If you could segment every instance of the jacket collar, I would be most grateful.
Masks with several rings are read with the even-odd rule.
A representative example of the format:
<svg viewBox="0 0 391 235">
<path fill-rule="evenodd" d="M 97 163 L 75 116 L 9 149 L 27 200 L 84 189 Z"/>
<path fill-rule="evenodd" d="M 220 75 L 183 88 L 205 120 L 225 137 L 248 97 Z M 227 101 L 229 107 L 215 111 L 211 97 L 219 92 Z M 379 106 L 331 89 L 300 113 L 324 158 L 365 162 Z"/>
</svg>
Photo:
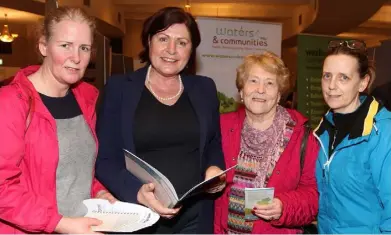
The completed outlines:
<svg viewBox="0 0 391 235">
<path fill-rule="evenodd" d="M 285 109 L 288 113 L 290 115 L 291 119 L 287 124 L 286 122 L 286 127 L 290 129 L 295 133 L 299 133 L 300 131 L 308 120 L 308 119 L 301 114 L 295 110 L 294 110 L 286 108 Z M 236 117 L 238 121 L 236 127 L 233 127 L 239 131 L 235 132 L 236 133 L 241 133 L 246 115 L 245 107 L 244 105 L 240 105 L 235 113 L 236 113 Z M 299 137 L 300 136 L 296 134 L 291 136 L 291 139 L 297 141 Z"/>
<path fill-rule="evenodd" d="M 39 99 L 40 98 L 39 94 L 35 89 L 33 85 L 27 77 L 34 73 L 38 71 L 41 66 L 39 65 L 33 65 L 22 69 L 18 71 L 13 80 L 10 84 L 17 84 L 28 91 L 24 90 L 23 93 L 25 95 L 32 95 L 35 99 Z M 71 86 L 72 91 L 78 95 L 82 96 L 88 103 L 95 103 L 98 93 L 97 89 L 91 89 L 88 84 L 85 83 L 81 81 Z M 24 97 L 27 98 L 29 97 Z"/>
<path fill-rule="evenodd" d="M 361 104 L 359 108 L 361 108 L 364 110 L 358 114 L 356 119 L 354 122 L 353 127 L 348 135 L 348 139 L 352 140 L 361 137 L 368 137 L 372 131 L 374 127 L 375 119 L 376 114 L 382 109 L 382 105 L 371 96 L 361 95 L 360 98 Z M 317 136 L 321 136 L 325 132 L 335 127 L 332 120 L 332 113 L 330 109 L 324 116 L 321 120 L 318 126 L 314 131 Z"/>
<path fill-rule="evenodd" d="M 36 91 L 33 85 L 27 77 L 32 74 L 36 72 L 41 67 L 38 65 L 32 65 L 34 66 L 29 66 L 25 68 L 18 71 L 10 84 L 11 85 L 15 85 L 15 84 L 20 88 L 19 91 L 20 91 L 23 98 L 23 99 L 27 100 L 31 97 L 34 97 L 35 99 L 39 99 L 39 95 Z"/>
<path fill-rule="evenodd" d="M 39 65 L 32 65 L 34 66 L 29 66 L 18 71 L 10 85 L 14 84 L 18 86 L 22 99 L 27 101 L 31 97 L 33 101 L 32 110 L 35 112 L 44 114 L 46 116 L 50 114 L 46 107 L 44 105 L 41 99 L 39 94 L 36 90 L 31 82 L 27 77 L 32 74 L 38 71 L 41 66 Z M 71 86 L 72 91 L 74 94 L 82 110 L 83 114 L 86 114 L 91 108 L 95 108 L 95 106 L 98 96 L 98 90 L 91 85 L 81 81 Z"/>
<path fill-rule="evenodd" d="M 289 114 L 293 122 L 287 124 L 290 126 L 297 126 L 298 128 L 304 125 L 305 123 L 308 119 L 303 116 L 296 111 L 294 110 L 285 108 L 286 110 Z M 237 112 L 238 118 L 239 119 L 241 124 L 240 129 L 242 129 L 244 120 L 246 116 L 245 106 L 244 105 L 240 105 L 238 108 Z"/>
</svg>

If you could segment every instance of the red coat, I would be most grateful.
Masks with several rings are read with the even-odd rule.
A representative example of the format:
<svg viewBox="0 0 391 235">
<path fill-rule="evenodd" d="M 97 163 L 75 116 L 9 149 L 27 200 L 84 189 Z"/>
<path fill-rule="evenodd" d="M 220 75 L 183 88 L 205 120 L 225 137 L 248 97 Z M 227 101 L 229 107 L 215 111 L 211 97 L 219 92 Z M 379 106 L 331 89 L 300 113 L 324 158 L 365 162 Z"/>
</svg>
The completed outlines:
<svg viewBox="0 0 391 235">
<path fill-rule="evenodd" d="M 7 86 L 0 88 L 0 209 L 0 233 L 5 234 L 34 232 L 45 233 L 52 233 L 62 216 L 58 212 L 56 197 L 56 171 L 59 155 L 55 121 L 41 100 L 33 85 L 26 77 L 38 70 L 39 66 L 31 66 L 18 72 L 13 81 Z M 98 95 L 98 90 L 86 83 L 80 83 L 72 89 L 88 125 L 91 129 L 96 142 L 95 127 L 96 116 L 95 111 L 95 105 Z M 25 137 L 26 118 L 29 104 L 28 94 L 32 94 L 34 101 L 31 121 Z M 104 188 L 95 178 L 92 187 L 92 196 Z"/>
<path fill-rule="evenodd" d="M 300 176 L 300 146 L 304 131 L 303 123 L 307 120 L 301 114 L 296 111 L 288 109 L 289 114 L 296 123 L 290 140 L 285 150 L 279 159 L 274 169 L 267 186 L 275 188 L 275 197 L 280 199 L 283 205 L 283 213 L 279 220 L 267 221 L 260 219 L 255 221 L 252 233 L 257 234 L 283 234 L 302 233 L 300 226 L 311 223 L 315 219 L 318 209 L 318 195 L 315 176 L 315 164 L 319 148 L 313 135 L 309 135 L 306 152 L 305 161 L 301 178 Z M 239 111 L 221 115 L 221 122 L 222 142 L 226 166 L 227 168 L 236 164 L 240 146 L 241 131 L 245 117 L 245 109 L 239 109 Z M 227 175 L 227 185 L 221 197 L 218 198 L 215 203 L 215 209 L 214 232 L 218 234 L 223 234 L 227 232 L 228 209 L 230 188 L 233 182 L 234 171 L 229 171 Z"/>
</svg>

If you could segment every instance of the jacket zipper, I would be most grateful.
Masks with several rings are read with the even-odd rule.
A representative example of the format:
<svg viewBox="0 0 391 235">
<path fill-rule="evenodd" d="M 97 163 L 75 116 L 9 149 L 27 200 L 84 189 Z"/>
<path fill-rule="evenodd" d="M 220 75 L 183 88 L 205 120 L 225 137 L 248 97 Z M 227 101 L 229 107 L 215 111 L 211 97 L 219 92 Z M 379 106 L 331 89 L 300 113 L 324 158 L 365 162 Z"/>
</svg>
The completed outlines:
<svg viewBox="0 0 391 235">
<path fill-rule="evenodd" d="M 329 171 L 330 165 L 336 153 L 337 152 L 333 152 L 333 154 L 328 159 L 328 154 L 326 152 L 322 140 L 321 142 L 319 135 L 318 137 L 315 133 L 313 134 L 320 144 L 325 157 L 326 157 L 326 162 L 323 164 L 322 169 L 322 175 L 324 179 L 325 177 L 328 185 L 329 183 Z M 333 145 L 334 145 L 335 140 L 335 136 L 334 138 Z M 326 178 L 326 174 L 327 172 L 327 176 Z M 333 149 L 333 146 L 332 147 Z"/>
<path fill-rule="evenodd" d="M 338 130 L 335 130 L 333 138 L 333 140 L 331 148 L 333 151 L 335 147 L 334 147 L 337 134 L 338 134 Z"/>
</svg>

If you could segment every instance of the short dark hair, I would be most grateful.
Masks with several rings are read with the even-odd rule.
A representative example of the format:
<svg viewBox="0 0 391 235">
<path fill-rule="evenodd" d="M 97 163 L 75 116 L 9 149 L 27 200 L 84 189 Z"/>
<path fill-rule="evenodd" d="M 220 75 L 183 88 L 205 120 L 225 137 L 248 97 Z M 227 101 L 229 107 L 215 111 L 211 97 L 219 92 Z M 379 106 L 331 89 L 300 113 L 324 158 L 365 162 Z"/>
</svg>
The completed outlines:
<svg viewBox="0 0 391 235">
<path fill-rule="evenodd" d="M 192 50 L 188 64 L 189 66 L 193 65 L 195 58 L 195 53 L 196 49 L 200 43 L 201 39 L 200 33 L 196 22 L 193 16 L 189 13 L 185 12 L 182 8 L 174 7 L 167 7 L 163 8 L 145 20 L 141 36 L 142 44 L 144 49 L 140 52 L 139 57 L 142 63 L 146 62 L 150 64 L 149 51 L 149 39 L 156 34 L 165 30 L 171 26 L 175 24 L 185 24 L 190 34 L 192 45 Z"/>
</svg>

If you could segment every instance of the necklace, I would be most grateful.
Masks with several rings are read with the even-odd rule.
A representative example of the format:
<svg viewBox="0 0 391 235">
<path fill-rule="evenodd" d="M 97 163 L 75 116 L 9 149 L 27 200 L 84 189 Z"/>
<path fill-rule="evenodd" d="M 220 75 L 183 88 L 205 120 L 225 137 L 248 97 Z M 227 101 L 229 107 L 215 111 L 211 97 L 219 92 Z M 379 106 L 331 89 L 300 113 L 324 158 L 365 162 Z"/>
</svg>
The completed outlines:
<svg viewBox="0 0 391 235">
<path fill-rule="evenodd" d="M 183 87 L 182 80 L 180 75 L 178 75 L 179 81 L 179 88 L 178 93 L 171 97 L 168 97 L 164 98 L 159 96 L 153 91 L 152 86 L 150 80 L 150 73 L 151 67 L 150 65 L 147 72 L 146 79 L 147 83 L 152 94 L 158 99 L 164 101 L 166 101 L 174 99 L 180 95 L 183 89 Z"/>
</svg>

